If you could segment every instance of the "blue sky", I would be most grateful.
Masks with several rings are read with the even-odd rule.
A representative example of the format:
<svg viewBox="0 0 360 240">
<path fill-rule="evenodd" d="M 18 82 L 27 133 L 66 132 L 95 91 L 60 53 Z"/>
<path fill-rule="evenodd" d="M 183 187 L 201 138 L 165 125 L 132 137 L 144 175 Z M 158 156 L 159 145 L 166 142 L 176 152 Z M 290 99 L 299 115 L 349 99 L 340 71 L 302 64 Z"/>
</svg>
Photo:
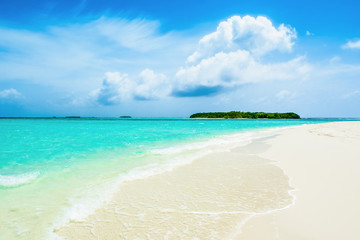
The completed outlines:
<svg viewBox="0 0 360 240">
<path fill-rule="evenodd" d="M 305 117 L 360 117 L 360 14 L 360 4 L 356 1 L 233 1 L 229 0 L 217 1 L 135 1 L 109 1 L 81 0 L 77 1 L 3 0 L 0 4 L 0 116 L 63 116 L 70 115 L 93 116 L 118 116 L 123 115 L 157 117 L 185 117 L 195 112 L 232 110 L 281 112 L 294 111 Z"/>
</svg>

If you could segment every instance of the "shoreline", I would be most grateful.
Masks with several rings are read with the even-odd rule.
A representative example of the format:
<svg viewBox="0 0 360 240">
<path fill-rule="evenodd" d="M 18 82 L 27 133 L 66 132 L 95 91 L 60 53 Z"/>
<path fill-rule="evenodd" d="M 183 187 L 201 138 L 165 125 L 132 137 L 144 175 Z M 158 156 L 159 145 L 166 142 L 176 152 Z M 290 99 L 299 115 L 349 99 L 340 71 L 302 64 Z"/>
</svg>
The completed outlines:
<svg viewBox="0 0 360 240">
<path fill-rule="evenodd" d="M 134 168 L 127 172 L 122 173 L 110 182 L 108 182 L 109 188 L 105 191 L 101 191 L 101 197 L 95 200 L 96 204 L 92 206 L 87 205 L 85 200 L 90 200 L 94 203 L 93 199 L 84 198 L 77 202 L 73 202 L 70 207 L 64 209 L 64 213 L 55 220 L 53 224 L 53 228 L 56 229 L 63 227 L 67 222 L 82 221 L 112 199 L 115 192 L 119 185 L 130 181 L 142 180 L 153 176 L 170 172 L 177 168 L 189 165 L 198 160 L 212 154 L 217 153 L 226 152 L 229 148 L 233 148 L 245 146 L 257 139 L 271 136 L 280 130 L 289 128 L 298 127 L 296 124 L 295 126 L 277 127 L 272 127 L 260 129 L 252 129 L 236 133 L 230 133 L 217 136 L 214 138 L 207 138 L 199 139 L 189 142 L 185 142 L 166 148 L 154 149 L 150 151 L 153 154 L 165 155 L 166 158 L 171 158 L 175 156 L 175 159 L 164 161 L 166 162 L 153 163 L 143 166 Z M 74 210 L 76 213 L 80 207 L 83 212 L 74 214 Z M 50 238 L 54 238 L 52 232 L 47 236 Z M 224 149 L 223 145 L 227 145 Z"/>
<path fill-rule="evenodd" d="M 292 182 L 293 181 L 291 172 L 289 175 L 286 165 L 285 168 L 278 159 L 278 158 L 268 154 L 269 148 L 271 149 L 271 144 L 277 139 L 287 135 L 290 131 L 303 131 L 303 129 L 311 129 L 315 127 L 324 124 L 313 124 L 309 125 L 297 126 L 281 129 L 271 129 L 276 131 L 271 134 L 277 136 L 268 138 L 270 136 L 265 136 L 260 139 L 256 139 L 251 143 L 249 145 L 236 147 L 230 151 L 238 158 L 241 154 L 249 158 L 249 156 L 254 155 L 261 156 L 260 158 L 265 160 L 267 164 L 272 165 L 278 167 L 283 174 L 287 180 L 286 179 L 287 188 L 286 192 L 288 196 L 282 196 L 285 198 L 289 196 L 292 200 L 283 206 L 278 208 L 268 209 L 262 212 L 257 212 L 235 211 L 233 210 L 235 205 L 230 207 L 232 211 L 230 215 L 245 214 L 241 219 L 227 216 L 227 220 L 231 220 L 236 222 L 236 226 L 232 226 L 231 228 L 234 235 L 227 235 L 225 239 L 265 239 L 263 238 L 254 238 L 258 232 L 258 228 L 252 229 L 252 226 L 259 225 L 261 229 L 267 229 L 269 224 L 268 219 L 279 212 L 286 212 L 290 208 L 297 204 L 295 204 L 297 193 L 297 184 Z M 73 221 L 66 225 L 55 232 L 66 239 L 70 239 L 78 237 L 83 238 L 95 238 L 96 234 L 100 234 L 101 238 L 110 239 L 115 236 L 105 232 L 113 232 L 117 227 L 116 222 L 119 224 L 123 224 L 129 219 L 131 219 L 130 215 L 124 218 L 120 218 L 114 215 L 112 216 L 106 215 L 104 209 L 108 208 L 105 205 L 100 212 L 100 214 L 98 210 L 84 221 Z M 161 181 L 158 179 L 167 180 L 172 179 L 174 185 L 179 184 L 179 182 L 171 175 L 178 174 L 183 177 L 187 175 L 180 175 L 186 172 L 191 173 L 198 163 L 202 161 L 202 165 L 198 166 L 198 168 L 203 168 L 207 164 L 209 159 L 213 159 L 213 167 L 217 168 L 221 167 L 221 163 L 220 166 L 216 158 L 222 158 L 220 154 L 216 157 L 216 152 L 196 160 L 185 166 L 179 166 L 169 172 L 160 173 L 161 177 L 156 180 L 156 177 L 152 176 L 145 178 L 149 180 L 153 179 L 153 185 L 140 185 L 145 183 L 144 179 L 138 180 L 134 180 L 131 182 L 136 184 L 134 185 L 128 185 L 134 187 L 139 187 L 145 189 L 144 186 L 151 187 L 157 187 L 161 186 Z M 108 224 L 101 227 L 96 228 L 96 224 L 99 225 L 97 218 L 104 218 L 105 215 L 109 219 L 105 220 Z M 225 226 L 229 225 L 229 221 L 225 221 L 220 224 L 216 224 L 211 227 L 221 229 Z M 173 195 L 179 194 L 192 193 L 192 195 L 196 195 L 198 193 L 184 188 L 184 192 L 174 192 Z M 144 193 L 135 192 L 137 193 L 132 193 L 134 196 L 133 201 L 137 202 L 138 198 L 135 196 L 140 196 Z M 118 197 L 116 201 L 111 203 L 116 205 L 117 203 L 126 204 L 129 202 L 121 202 L 121 198 Z M 171 189 L 164 188 L 157 193 L 161 196 L 162 192 L 171 192 Z M 195 214 L 205 214 L 209 215 L 209 212 L 202 212 L 196 211 L 195 212 L 196 208 L 191 211 Z M 214 232 L 212 239 L 219 239 L 216 237 L 223 237 L 226 235 L 216 235 Z M 189 202 L 197 202 L 196 197 L 193 199 L 185 199 Z M 213 174 L 217 174 L 217 169 L 209 168 L 208 171 L 214 171 Z M 163 199 L 163 203 L 167 203 L 173 201 L 170 199 Z M 94 234 L 93 230 L 89 230 L 89 226 L 91 226 L 98 231 Z M 280 239 L 277 233 L 272 233 L 272 236 L 277 236 L 273 239 Z M 337 123 L 324 123 L 327 124 L 338 124 L 343 125 L 343 122 Z M 270 143 L 270 147 L 266 146 L 267 150 L 262 149 L 264 145 L 269 145 Z M 199 208 L 206 206 L 200 204 L 196 207 Z M 134 222 L 135 226 L 139 226 L 139 222 Z M 263 168 L 265 172 L 269 170 L 269 168 Z M 209 176 L 201 176 L 209 180 Z M 216 196 L 210 195 L 208 197 L 213 198 Z M 165 237 L 160 234 L 156 237 Z M 241 165 L 235 165 L 238 167 L 245 167 Z M 237 164 L 234 160 L 231 164 Z M 220 203 L 222 204 L 226 203 L 226 200 Z M 266 199 L 261 199 L 261 201 L 266 201 Z M 116 207 L 112 209 L 116 212 Z M 111 222 L 115 222 L 115 224 L 110 224 Z M 77 235 L 73 236 L 76 231 Z M 192 172 L 197 174 L 200 172 Z M 219 181 L 223 181 L 223 179 L 219 179 Z M 201 184 L 203 185 L 206 183 L 202 182 Z M 227 169 L 228 172 L 232 169 Z M 251 198 L 246 200 L 251 201 Z M 219 215 L 219 212 L 214 213 Z M 176 225 L 176 220 L 173 224 Z M 270 229 L 269 231 L 263 231 L 269 233 Z M 132 188 L 127 189 L 130 191 Z M 217 191 L 215 188 L 213 191 Z M 216 208 L 216 205 L 212 206 Z M 226 151 L 222 154 L 223 156 Z M 171 233 L 170 235 L 169 234 L 171 240 Z M 278 173 L 278 175 L 282 175 Z M 134 215 L 134 211 L 132 214 Z M 274 160 L 267 160 L 272 159 Z"/>
<path fill-rule="evenodd" d="M 318 121 L 237 121 L 193 121 L 189 120 L 173 121 L 155 121 L 155 126 L 152 121 L 119 123 L 99 121 L 81 124 L 73 122 L 56 123 L 51 120 L 35 120 L 28 126 L 29 122 L 18 120 L 5 121 L 3 125 L 20 130 L 24 128 L 35 129 L 41 133 L 35 136 L 38 140 L 30 154 L 29 161 L 39 162 L 38 166 L 34 164 L 31 170 L 38 174 L 36 178 L 21 185 L 9 188 L 1 188 L 3 202 L 0 232 L 8 239 L 53 239 L 53 229 L 56 229 L 70 221 L 81 221 L 110 200 L 118 185 L 125 180 L 134 180 L 134 178 L 144 178 L 188 164 L 192 161 L 214 151 L 226 151 L 230 148 L 240 145 L 246 145 L 254 138 L 262 136 L 261 132 L 270 135 L 279 129 L 317 122 Z M 28 173 L 30 169 L 20 166 L 12 168 L 14 174 L 6 175 L 0 184 L 13 181 L 24 177 L 15 173 Z M 14 135 L 12 140 L 5 144 L 17 143 L 17 145 L 25 144 L 27 139 Z M 67 129 L 76 127 L 76 131 L 61 133 L 56 130 L 60 126 Z M 79 148 L 73 149 L 68 141 L 69 137 L 79 144 Z M 51 151 L 45 151 L 34 154 L 37 148 L 43 149 L 41 145 L 48 146 Z M 123 147 L 122 137 L 129 137 L 129 147 Z M 16 159 L 16 151 L 10 149 L 9 159 Z M 147 134 L 137 131 L 137 126 L 145 129 Z M 127 133 L 122 130 L 129 127 L 135 128 Z M 100 142 L 92 145 L 99 134 Z M 114 127 L 119 134 L 113 134 Z M 66 161 L 58 161 L 59 156 Z M 15 211 L 13 206 L 17 206 Z M 3 129 L 12 129 L 7 127 Z"/>
<path fill-rule="evenodd" d="M 172 181 L 172 185 L 180 189 L 178 193 L 172 193 L 173 196 L 180 194 L 187 196 L 196 196 L 194 189 L 187 189 L 187 186 L 191 186 L 194 181 L 201 181 L 208 179 L 195 187 L 202 188 L 209 181 L 213 178 L 212 175 L 197 177 L 185 185 L 178 180 L 185 178 L 190 175 L 198 175 L 203 173 L 203 169 L 208 167 L 208 172 L 212 172 L 213 175 L 218 175 L 219 168 L 223 167 L 223 162 L 219 161 L 226 153 L 228 157 L 228 163 L 232 165 L 226 167 L 222 174 L 223 178 L 228 178 L 229 186 L 231 182 L 236 182 L 236 173 L 227 177 L 227 172 L 236 169 L 241 170 L 243 166 L 248 167 L 247 163 L 237 162 L 239 155 L 245 155 L 239 157 L 243 158 L 245 156 L 245 160 L 249 162 L 249 155 L 241 150 L 239 153 L 237 149 L 245 147 L 253 141 L 257 139 L 270 137 L 280 131 L 290 127 L 276 127 L 247 131 L 242 133 L 228 134 L 217 138 L 199 142 L 199 146 L 191 146 L 191 145 L 179 146 L 181 155 L 174 149 L 161 149 L 166 152 L 169 150 L 179 157 L 186 157 L 183 152 L 183 147 L 190 146 L 192 150 L 188 153 L 197 153 L 197 157 L 183 164 L 178 164 L 170 169 L 141 178 L 123 182 L 118 187 L 117 193 L 121 192 L 121 188 L 127 188 L 126 194 L 134 189 L 143 189 L 145 193 L 147 189 L 155 188 L 161 189 L 158 195 L 171 192 L 172 190 L 161 184 L 166 181 Z M 96 224 L 96 218 L 104 219 L 104 209 L 108 208 L 110 204 L 114 205 L 114 201 L 110 201 L 101 208 L 97 210 L 86 219 L 73 219 L 69 223 L 55 229 L 55 234 L 58 234 L 66 239 L 78 238 L 83 239 L 91 238 L 95 236 L 90 232 L 85 233 L 83 232 L 78 235 L 73 236 L 75 232 L 79 234 L 79 227 L 84 231 L 88 225 Z M 191 214 L 212 216 L 225 214 L 228 218 L 232 215 L 236 215 L 236 219 L 240 213 L 240 219 L 235 220 L 236 224 L 232 226 L 233 230 L 229 232 L 237 232 L 237 225 L 242 223 L 247 217 L 256 213 L 252 210 L 229 207 L 225 209 L 219 209 L 211 213 L 211 207 L 207 206 L 205 211 L 198 211 L 206 205 L 200 204 L 197 208 L 190 210 Z M 275 166 L 269 160 L 258 158 L 258 161 L 263 162 L 259 165 L 266 172 L 277 171 L 282 179 L 283 189 L 281 189 L 282 193 L 288 201 L 286 204 L 276 201 L 272 204 L 270 200 L 263 201 L 265 205 L 267 204 L 271 207 L 265 207 L 265 210 L 260 208 L 255 211 L 260 212 L 267 211 L 270 209 L 278 208 L 279 203 L 283 207 L 292 201 L 287 189 L 288 185 L 287 176 L 283 175 L 281 169 Z M 119 226 L 113 226 L 100 233 L 100 239 L 111 239 L 117 236 L 106 236 L 106 232 L 113 232 Z M 124 199 L 117 197 L 115 192 L 115 201 L 118 206 L 113 208 L 113 213 L 121 205 L 125 205 L 130 202 L 120 202 Z M 141 192 L 128 194 L 132 197 L 134 197 L 133 202 L 141 201 Z M 113 215 L 106 222 L 124 222 L 128 219 L 115 220 L 120 216 Z M 185 199 L 184 201 L 191 205 L 198 200 L 194 199 Z M 174 199 L 165 199 L 161 205 L 174 201 Z M 219 179 L 212 185 L 221 184 L 224 179 Z M 255 179 L 252 184 L 257 184 L 262 186 L 262 183 Z M 257 166 L 255 161 L 251 167 L 253 171 Z M 124 213 L 128 216 L 139 214 L 140 213 Z M 148 186 L 143 186 L 149 181 L 154 181 Z M 217 189 L 213 189 L 205 194 L 210 194 Z M 235 164 L 240 164 L 240 167 L 231 167 Z M 275 184 L 271 184 L 275 191 L 277 191 Z M 210 158 L 213 164 L 207 165 Z M 261 191 L 266 192 L 266 188 L 262 187 Z M 174 177 L 175 174 L 182 176 L 178 178 Z M 225 204 L 228 202 L 223 200 L 221 204 Z M 152 193 L 147 193 L 151 199 Z M 250 156 L 250 158 L 256 158 L 256 156 Z M 208 232 L 204 228 L 202 232 Z M 208 237 L 204 236 L 199 238 L 201 239 Z M 231 197 L 237 196 L 234 193 Z M 128 238 L 133 239 L 134 235 Z M 279 194 L 275 194 L 274 199 Z M 210 199 L 216 197 L 212 195 Z M 146 204 L 155 204 L 153 202 Z M 155 236 L 158 238 L 164 236 Z M 297 126 L 289 126 L 292 128 Z M 231 192 L 230 188 L 227 192 Z M 143 235 L 140 239 L 144 239 Z M 230 231 L 223 231 L 227 233 Z"/>
</svg>

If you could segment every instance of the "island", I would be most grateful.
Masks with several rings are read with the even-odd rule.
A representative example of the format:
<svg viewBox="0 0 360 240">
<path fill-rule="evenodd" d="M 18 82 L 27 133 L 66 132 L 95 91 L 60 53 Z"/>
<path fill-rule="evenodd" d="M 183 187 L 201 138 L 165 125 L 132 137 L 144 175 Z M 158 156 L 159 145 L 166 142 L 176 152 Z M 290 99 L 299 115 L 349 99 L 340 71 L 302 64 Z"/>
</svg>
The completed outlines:
<svg viewBox="0 0 360 240">
<path fill-rule="evenodd" d="M 276 113 L 256 112 L 245 112 L 235 111 L 231 111 L 229 112 L 212 112 L 196 113 L 191 115 L 190 118 L 201 118 L 232 119 L 300 119 L 300 116 L 297 114 L 292 112 L 282 113 L 274 112 Z"/>
</svg>

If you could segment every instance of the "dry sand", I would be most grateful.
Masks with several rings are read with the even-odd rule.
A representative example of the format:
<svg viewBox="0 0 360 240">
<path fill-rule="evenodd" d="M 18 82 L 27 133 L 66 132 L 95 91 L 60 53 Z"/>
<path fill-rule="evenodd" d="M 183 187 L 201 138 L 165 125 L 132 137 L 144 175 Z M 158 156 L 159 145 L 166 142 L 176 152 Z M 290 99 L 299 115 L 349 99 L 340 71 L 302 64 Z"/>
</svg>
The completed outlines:
<svg viewBox="0 0 360 240">
<path fill-rule="evenodd" d="M 113 199 L 100 209 L 83 221 L 72 222 L 54 232 L 65 239 L 249 239 L 282 239 L 286 240 L 311 239 L 360 239 L 359 223 L 360 207 L 360 122 L 342 122 L 303 126 L 280 131 L 276 137 L 259 140 L 245 147 L 240 147 L 219 153 L 214 153 L 203 158 L 196 160 L 191 164 L 179 167 L 172 171 L 142 179 L 121 184 Z M 291 179 L 290 187 L 288 175 Z"/>
<path fill-rule="evenodd" d="M 264 215 L 260 215 L 250 219 L 243 227 L 238 239 L 251 240 L 255 239 L 308 240 L 322 239 L 331 240 L 340 239 L 353 240 L 360 239 L 360 122 L 346 122 L 330 123 L 307 126 L 285 131 L 277 137 L 266 142 L 270 147 L 260 156 L 276 160 L 276 164 L 282 168 L 291 179 L 291 185 L 296 189 L 292 192 L 296 197 L 295 204 L 287 209 Z"/>
</svg>

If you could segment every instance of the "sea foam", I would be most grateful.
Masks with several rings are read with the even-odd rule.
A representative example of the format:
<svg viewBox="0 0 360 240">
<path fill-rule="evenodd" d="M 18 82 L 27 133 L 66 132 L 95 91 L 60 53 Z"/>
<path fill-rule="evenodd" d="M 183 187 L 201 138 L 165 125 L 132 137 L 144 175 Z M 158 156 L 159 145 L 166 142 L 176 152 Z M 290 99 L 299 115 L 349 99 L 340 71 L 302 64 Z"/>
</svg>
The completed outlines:
<svg viewBox="0 0 360 240">
<path fill-rule="evenodd" d="M 17 175 L 0 175 L 0 187 L 14 187 L 22 185 L 28 183 L 33 180 L 37 178 L 40 174 L 40 172 L 30 172 L 32 173 L 28 173 Z"/>
</svg>

